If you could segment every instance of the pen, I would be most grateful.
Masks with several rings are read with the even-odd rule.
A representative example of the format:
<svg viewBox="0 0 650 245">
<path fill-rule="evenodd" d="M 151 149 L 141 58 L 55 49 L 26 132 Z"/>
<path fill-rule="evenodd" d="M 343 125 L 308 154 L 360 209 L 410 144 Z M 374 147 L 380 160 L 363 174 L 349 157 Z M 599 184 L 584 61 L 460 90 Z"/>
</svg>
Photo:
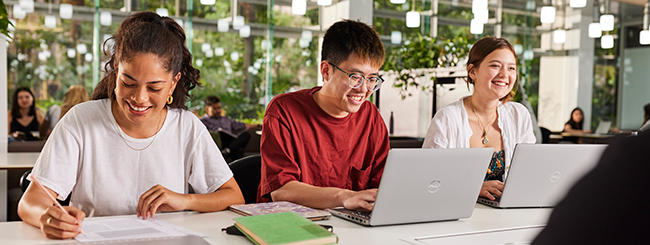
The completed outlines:
<svg viewBox="0 0 650 245">
<path fill-rule="evenodd" d="M 59 209 L 65 213 L 68 213 L 61 205 L 47 190 L 34 175 L 31 175 L 32 179 L 35 184 L 48 196 L 50 200 L 54 202 L 54 203 Z M 80 229 L 81 234 L 86 235 L 83 231 L 84 230 Z"/>
</svg>

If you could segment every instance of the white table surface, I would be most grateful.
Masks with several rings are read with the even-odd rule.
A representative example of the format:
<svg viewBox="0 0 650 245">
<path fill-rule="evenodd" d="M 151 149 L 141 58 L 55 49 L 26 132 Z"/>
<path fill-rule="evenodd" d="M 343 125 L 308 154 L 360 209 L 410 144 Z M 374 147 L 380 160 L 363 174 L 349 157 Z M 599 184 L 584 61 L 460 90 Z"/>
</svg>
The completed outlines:
<svg viewBox="0 0 650 245">
<path fill-rule="evenodd" d="M 451 221 L 375 227 L 366 227 L 334 217 L 328 220 L 315 223 L 332 225 L 335 233 L 339 236 L 339 244 L 409 244 L 399 239 L 492 230 L 507 228 L 525 227 L 545 224 L 552 209 L 547 208 L 508 209 L 504 210 L 487 207 L 477 203 L 472 217 L 468 219 L 462 219 L 458 221 Z M 223 211 L 211 213 L 181 212 L 173 213 L 160 213 L 155 215 L 162 220 L 209 236 L 204 239 L 212 244 L 252 244 L 246 237 L 229 235 L 220 230 L 235 223 L 232 219 L 241 216 L 231 211 Z M 0 224 L 0 244 L 37 244 L 68 243 L 76 243 L 76 240 L 49 240 L 43 237 L 39 229 L 22 222 L 6 222 Z M 89 219 L 103 219 L 112 217 L 88 218 Z"/>
<path fill-rule="evenodd" d="M 15 169 L 28 168 L 32 168 L 34 165 L 40 153 L 33 153 L 0 153 L 0 222 L 3 222 L 7 220 L 7 200 L 8 186 L 7 182 L 8 174 L 7 170 Z"/>
<path fill-rule="evenodd" d="M 0 153 L 0 170 L 4 170 L 20 168 L 32 168 L 34 165 L 40 153 L 39 152 L 31 153 L 33 152 L 21 153 L 17 153 L 11 152 L 13 153 Z"/>
</svg>

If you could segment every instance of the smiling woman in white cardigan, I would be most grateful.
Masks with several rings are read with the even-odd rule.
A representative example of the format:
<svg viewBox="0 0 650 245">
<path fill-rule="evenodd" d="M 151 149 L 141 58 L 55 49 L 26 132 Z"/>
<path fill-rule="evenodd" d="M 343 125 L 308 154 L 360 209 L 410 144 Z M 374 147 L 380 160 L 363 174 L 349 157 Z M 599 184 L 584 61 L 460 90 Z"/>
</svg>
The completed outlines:
<svg viewBox="0 0 650 245">
<path fill-rule="evenodd" d="M 536 139 L 533 133 L 532 122 L 529 113 L 523 105 L 510 101 L 516 92 L 518 80 L 517 62 L 512 45 L 504 38 L 485 37 L 475 43 L 470 52 L 467 68 L 468 74 L 468 84 L 475 85 L 473 94 L 445 107 L 438 111 L 432 120 L 423 144 L 423 148 L 471 148 L 490 147 L 495 149 L 494 153 L 486 174 L 485 180 L 479 195 L 495 201 L 495 196 L 500 197 L 503 190 L 503 185 L 516 143 L 535 143 Z"/>
</svg>

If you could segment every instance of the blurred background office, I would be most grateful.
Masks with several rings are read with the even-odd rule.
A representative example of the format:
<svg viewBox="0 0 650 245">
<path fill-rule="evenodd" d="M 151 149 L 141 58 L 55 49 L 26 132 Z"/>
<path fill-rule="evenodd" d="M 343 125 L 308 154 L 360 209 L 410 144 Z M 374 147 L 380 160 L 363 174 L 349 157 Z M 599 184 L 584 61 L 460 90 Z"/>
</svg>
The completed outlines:
<svg viewBox="0 0 650 245">
<path fill-rule="evenodd" d="M 464 65 L 466 53 L 473 42 L 483 36 L 503 36 L 513 43 L 517 52 L 522 87 L 517 100 L 526 102 L 539 125 L 556 132 L 562 131 L 567 116 L 575 106 L 584 109 L 584 130 L 593 130 L 601 120 L 611 121 L 619 130 L 636 129 L 643 120 L 637 108 L 650 102 L 646 95 L 650 87 L 644 80 L 650 72 L 642 67 L 650 56 L 648 23 L 643 23 L 645 0 L 573 0 L 569 1 L 515 0 L 400 0 L 351 1 L 347 0 L 204 0 L 148 1 L 136 0 L 114 1 L 56 1 L 4 1 L 11 24 L 7 28 L 7 80 L 1 84 L 10 95 L 16 87 L 25 86 L 33 90 L 38 108 L 45 113 L 52 104 L 61 104 L 65 90 L 72 85 L 80 85 L 91 91 L 103 74 L 104 57 L 101 51 L 102 46 L 110 47 L 111 43 L 103 43 L 126 16 L 135 11 L 153 11 L 172 17 L 185 27 L 195 65 L 201 69 L 204 88 L 194 93 L 190 106 L 199 115 L 204 114 L 202 102 L 208 95 L 219 95 L 231 117 L 252 124 L 259 124 L 266 104 L 277 94 L 317 85 L 320 81 L 317 66 L 319 59 L 319 43 L 324 30 L 332 23 L 343 18 L 358 19 L 368 23 L 382 36 L 388 55 L 383 74 L 389 81 L 372 99 L 378 106 L 387 123 L 392 110 L 394 121 L 394 136 L 423 137 L 432 114 L 439 108 L 470 92 L 460 81 L 465 78 Z"/>
</svg>

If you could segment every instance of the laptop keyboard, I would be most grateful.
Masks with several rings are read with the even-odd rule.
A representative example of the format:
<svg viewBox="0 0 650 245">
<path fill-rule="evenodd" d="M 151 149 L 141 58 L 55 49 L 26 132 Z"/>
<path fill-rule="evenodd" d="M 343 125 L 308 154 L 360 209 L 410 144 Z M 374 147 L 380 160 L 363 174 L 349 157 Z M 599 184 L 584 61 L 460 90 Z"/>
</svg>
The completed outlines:
<svg viewBox="0 0 650 245">
<path fill-rule="evenodd" d="M 351 211 L 352 214 L 362 217 L 366 219 L 370 219 L 371 215 L 371 213 L 369 212 L 353 211 Z"/>
</svg>

